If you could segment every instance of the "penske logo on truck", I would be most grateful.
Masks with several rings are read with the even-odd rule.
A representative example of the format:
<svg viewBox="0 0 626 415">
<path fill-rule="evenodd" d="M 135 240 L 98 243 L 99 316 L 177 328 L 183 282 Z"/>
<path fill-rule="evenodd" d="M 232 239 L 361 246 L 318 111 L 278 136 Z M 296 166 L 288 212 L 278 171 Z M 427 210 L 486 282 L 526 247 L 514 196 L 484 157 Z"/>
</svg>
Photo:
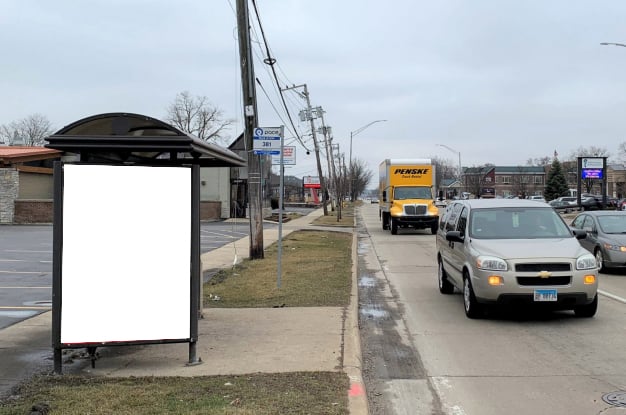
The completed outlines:
<svg viewBox="0 0 626 415">
<path fill-rule="evenodd" d="M 399 168 L 395 169 L 394 174 L 407 175 L 419 175 L 428 174 L 429 169 L 428 168 L 408 169 Z"/>
</svg>

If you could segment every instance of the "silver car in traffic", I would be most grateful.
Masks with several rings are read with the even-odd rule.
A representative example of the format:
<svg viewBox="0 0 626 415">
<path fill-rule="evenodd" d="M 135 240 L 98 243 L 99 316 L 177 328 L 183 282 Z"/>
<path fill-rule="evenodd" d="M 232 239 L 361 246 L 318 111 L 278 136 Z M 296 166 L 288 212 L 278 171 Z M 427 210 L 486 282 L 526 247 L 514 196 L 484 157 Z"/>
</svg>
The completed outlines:
<svg viewBox="0 0 626 415">
<path fill-rule="evenodd" d="M 571 227 L 583 230 L 587 234 L 586 238 L 579 240 L 582 246 L 595 255 L 597 264 L 600 272 L 602 272 L 609 268 L 613 268 L 626 269 L 626 211 L 605 210 L 601 211 L 589 211 L 580 214 L 573 219 Z"/>
<path fill-rule="evenodd" d="M 571 229 L 554 209 L 546 203 L 519 199 L 476 199 L 456 201 L 449 206 L 441 218 L 436 240 L 439 288 L 442 294 L 452 294 L 455 287 L 463 292 L 465 313 L 470 319 L 482 316 L 486 305 L 543 305 L 552 309 L 573 310 L 578 317 L 593 317 L 597 309 L 598 270 L 595 257 L 581 246 L 577 238 L 586 238 L 586 232 Z"/>
</svg>

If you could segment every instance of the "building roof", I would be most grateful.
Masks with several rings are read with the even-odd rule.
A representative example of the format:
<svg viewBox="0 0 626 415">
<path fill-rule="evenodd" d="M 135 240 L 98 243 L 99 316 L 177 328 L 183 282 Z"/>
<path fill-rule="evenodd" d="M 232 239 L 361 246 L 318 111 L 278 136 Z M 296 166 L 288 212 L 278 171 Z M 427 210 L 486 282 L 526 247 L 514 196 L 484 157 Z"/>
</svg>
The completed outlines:
<svg viewBox="0 0 626 415">
<path fill-rule="evenodd" d="M 482 166 L 478 167 L 472 167 L 464 168 L 464 174 L 485 174 L 495 170 L 495 174 L 544 174 L 545 170 L 543 166 Z"/>
<path fill-rule="evenodd" d="M 544 174 L 545 170 L 543 166 L 495 166 L 495 173 L 498 174 Z"/>
<path fill-rule="evenodd" d="M 62 152 L 58 150 L 41 147 L 19 146 L 0 146 L 0 166 L 5 166 L 18 164 L 33 161 L 55 158 L 61 158 Z"/>
</svg>

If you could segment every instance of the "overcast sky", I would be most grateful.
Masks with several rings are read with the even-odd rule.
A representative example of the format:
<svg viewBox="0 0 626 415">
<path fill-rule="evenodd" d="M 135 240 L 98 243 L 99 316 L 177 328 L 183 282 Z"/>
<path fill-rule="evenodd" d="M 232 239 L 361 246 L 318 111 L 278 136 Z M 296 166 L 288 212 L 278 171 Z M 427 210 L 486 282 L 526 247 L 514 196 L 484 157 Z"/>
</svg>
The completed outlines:
<svg viewBox="0 0 626 415">
<path fill-rule="evenodd" d="M 386 2 L 367 0 L 256 0 L 282 86 L 307 84 L 313 107 L 324 107 L 326 124 L 332 127 L 334 139 L 348 159 L 351 132 L 379 118 L 389 120 L 372 125 L 353 137 L 353 158 L 365 161 L 376 177 L 378 163 L 385 158 L 441 157 L 456 165 L 460 152 L 463 166 L 525 164 L 527 159 L 552 156 L 556 149 L 562 160 L 580 146 L 604 147 L 616 162 L 620 143 L 626 141 L 626 47 L 599 45 L 603 42 L 626 43 L 626 1 L 526 0 L 394 0 Z M 235 0 L 3 0 L 0 9 L 0 48 L 4 56 L 0 71 L 0 124 L 7 124 L 37 112 L 46 116 L 56 129 L 87 116 L 108 112 L 133 112 L 163 119 L 167 107 L 182 90 L 206 97 L 236 122 L 228 133 L 233 140 L 243 129 Z M 261 62 L 265 50 L 255 42 L 255 71 L 270 99 L 257 87 L 260 126 L 289 125 L 266 65 Z M 306 102 L 293 92 L 285 92 L 297 129 L 312 149 L 309 125 L 296 117 Z M 285 173 L 299 176 L 316 174 L 315 158 L 298 145 L 297 164 Z"/>
</svg>

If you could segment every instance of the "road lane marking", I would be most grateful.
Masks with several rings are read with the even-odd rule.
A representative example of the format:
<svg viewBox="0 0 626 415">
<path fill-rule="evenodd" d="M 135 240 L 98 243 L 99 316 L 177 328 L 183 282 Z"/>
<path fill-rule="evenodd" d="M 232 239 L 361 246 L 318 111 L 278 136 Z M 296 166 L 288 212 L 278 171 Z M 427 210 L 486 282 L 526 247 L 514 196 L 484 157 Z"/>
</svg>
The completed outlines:
<svg viewBox="0 0 626 415">
<path fill-rule="evenodd" d="M 51 308 L 51 306 L 0 306 L 0 310 L 47 310 Z"/>
<path fill-rule="evenodd" d="M 53 287 L 51 286 L 0 286 L 0 289 L 50 289 Z"/>
<path fill-rule="evenodd" d="M 597 292 L 602 295 L 617 301 L 622 303 L 625 304 L 626 304 L 626 299 L 602 290 L 599 290 L 598 288 Z"/>
<path fill-rule="evenodd" d="M 49 273 L 49 271 L 39 271 L 35 272 L 23 271 L 8 271 L 0 270 L 0 273 L 11 274 L 38 274 L 40 275 Z"/>
</svg>

